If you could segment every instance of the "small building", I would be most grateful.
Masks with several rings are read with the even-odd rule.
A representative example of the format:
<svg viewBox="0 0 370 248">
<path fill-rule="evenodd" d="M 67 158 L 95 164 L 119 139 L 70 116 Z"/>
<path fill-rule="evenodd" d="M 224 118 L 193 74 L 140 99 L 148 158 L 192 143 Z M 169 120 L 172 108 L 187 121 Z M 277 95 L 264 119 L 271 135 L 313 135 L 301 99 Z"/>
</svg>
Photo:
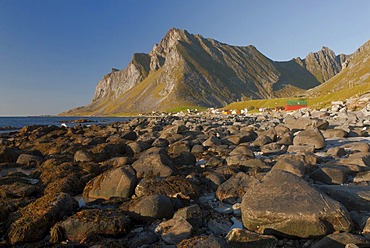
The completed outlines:
<svg viewBox="0 0 370 248">
<path fill-rule="evenodd" d="M 287 100 L 285 106 L 285 110 L 287 111 L 291 110 L 295 110 L 303 108 L 307 108 L 307 101 L 305 100 Z"/>
</svg>

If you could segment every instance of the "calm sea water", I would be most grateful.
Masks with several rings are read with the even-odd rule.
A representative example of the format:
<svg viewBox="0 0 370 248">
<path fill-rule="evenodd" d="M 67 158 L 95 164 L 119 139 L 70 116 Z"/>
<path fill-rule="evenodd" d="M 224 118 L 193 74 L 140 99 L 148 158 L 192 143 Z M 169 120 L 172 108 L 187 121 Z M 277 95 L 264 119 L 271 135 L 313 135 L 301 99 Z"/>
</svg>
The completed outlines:
<svg viewBox="0 0 370 248">
<path fill-rule="evenodd" d="M 106 124 L 114 122 L 123 122 L 128 120 L 131 118 L 121 117 L 0 117 L 0 131 L 6 127 L 11 127 L 15 129 L 19 129 L 24 126 L 37 125 L 53 125 L 60 126 L 63 122 L 68 126 L 73 126 L 78 123 L 73 123 L 74 120 L 85 119 L 91 121 L 87 123 L 82 123 L 86 125 L 91 124 Z"/>
</svg>

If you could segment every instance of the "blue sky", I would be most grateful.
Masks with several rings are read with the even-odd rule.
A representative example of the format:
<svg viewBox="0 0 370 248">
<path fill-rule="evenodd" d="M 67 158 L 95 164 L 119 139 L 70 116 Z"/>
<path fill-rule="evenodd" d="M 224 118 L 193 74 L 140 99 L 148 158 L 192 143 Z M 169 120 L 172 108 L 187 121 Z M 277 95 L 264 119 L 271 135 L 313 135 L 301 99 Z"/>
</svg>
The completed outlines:
<svg viewBox="0 0 370 248">
<path fill-rule="evenodd" d="M 180 1 L 160 0 L 156 1 L 148 0 L 0 0 L 0 116 L 55 114 L 74 107 L 88 104 L 92 97 L 97 83 L 112 67 L 123 68 L 127 65 L 135 52 L 149 52 L 155 43 L 159 43 L 161 39 L 171 27 L 185 29 L 192 33 L 212 38 L 228 44 L 244 46 L 252 44 L 265 55 L 274 60 L 289 60 L 295 57 L 305 57 L 309 52 L 320 50 L 322 46 L 327 46 L 337 53 L 352 53 L 370 38 L 370 16 L 367 12 L 370 8 L 370 0 L 309 0 L 253 0 L 192 0 Z"/>
</svg>

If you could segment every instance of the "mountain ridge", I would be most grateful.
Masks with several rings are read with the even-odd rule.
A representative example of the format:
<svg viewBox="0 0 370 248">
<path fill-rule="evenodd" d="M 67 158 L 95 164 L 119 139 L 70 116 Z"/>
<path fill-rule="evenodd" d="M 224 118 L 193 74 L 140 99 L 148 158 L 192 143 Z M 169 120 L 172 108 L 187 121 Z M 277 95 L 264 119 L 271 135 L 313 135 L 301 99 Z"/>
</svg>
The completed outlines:
<svg viewBox="0 0 370 248">
<path fill-rule="evenodd" d="M 125 113 L 138 113 L 154 111 L 165 111 L 169 109 L 184 106 L 220 107 L 234 101 L 245 98 L 255 99 L 277 97 L 298 94 L 319 85 L 340 72 L 347 55 L 337 55 L 327 47 L 323 47 L 319 52 L 311 53 L 304 59 L 298 58 L 287 61 L 278 62 L 270 59 L 257 50 L 255 46 L 231 46 L 213 39 L 191 34 L 185 30 L 171 28 L 159 43 L 155 44 L 149 53 L 136 53 L 127 67 L 122 70 L 113 70 L 102 78 L 97 84 L 94 96 L 89 104 L 63 113 L 65 115 L 107 115 Z"/>
</svg>

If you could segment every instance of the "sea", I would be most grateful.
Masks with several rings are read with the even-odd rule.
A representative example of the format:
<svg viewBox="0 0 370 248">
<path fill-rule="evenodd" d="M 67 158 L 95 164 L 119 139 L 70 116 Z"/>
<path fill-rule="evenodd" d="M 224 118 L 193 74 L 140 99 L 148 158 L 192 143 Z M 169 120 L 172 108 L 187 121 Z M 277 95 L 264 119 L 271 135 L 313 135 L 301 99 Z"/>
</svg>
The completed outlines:
<svg viewBox="0 0 370 248">
<path fill-rule="evenodd" d="M 70 117 L 48 116 L 32 116 L 30 117 L 0 117 L 0 132 L 4 132 L 15 131 L 20 129 L 25 126 L 37 125 L 41 125 L 52 126 L 50 125 L 60 126 L 65 124 L 69 127 L 79 124 L 74 121 L 81 119 L 88 120 L 88 122 L 82 123 L 83 125 L 96 124 L 107 124 L 115 122 L 124 122 L 132 119 L 128 117 Z"/>
</svg>

